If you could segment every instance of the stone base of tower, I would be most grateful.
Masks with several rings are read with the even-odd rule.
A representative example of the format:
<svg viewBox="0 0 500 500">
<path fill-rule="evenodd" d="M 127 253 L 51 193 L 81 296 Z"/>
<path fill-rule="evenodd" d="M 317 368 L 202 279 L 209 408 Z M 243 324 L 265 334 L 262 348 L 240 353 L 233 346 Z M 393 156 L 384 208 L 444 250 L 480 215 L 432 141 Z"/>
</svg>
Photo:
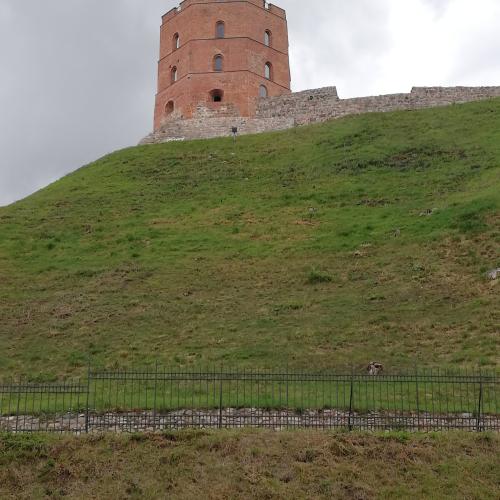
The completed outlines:
<svg viewBox="0 0 500 500">
<path fill-rule="evenodd" d="M 236 127 L 239 135 L 254 134 L 269 131 L 274 131 L 288 129 L 295 126 L 295 122 L 293 118 L 280 117 L 274 118 L 256 118 L 234 117 L 222 117 L 218 118 L 207 118 L 183 119 L 173 120 L 164 125 L 158 130 L 150 134 L 140 142 L 141 145 L 183 140 L 202 139 L 221 137 L 228 137 L 233 135 L 232 129 Z"/>
<path fill-rule="evenodd" d="M 250 134 L 287 129 L 296 126 L 320 122 L 351 115 L 374 112 L 387 112 L 401 110 L 413 110 L 443 106 L 500 97 L 500 87 L 414 87 L 410 93 L 406 93 L 347 99 L 339 99 L 336 88 L 332 87 L 311 90 L 258 100 L 255 117 L 248 118 L 235 116 L 229 109 L 220 110 L 220 113 L 199 107 L 194 119 L 174 119 L 167 121 L 157 130 L 142 140 L 140 144 L 148 144 L 180 140 L 202 139 L 228 136 L 232 135 L 232 128 L 237 126 L 239 134 Z"/>
</svg>

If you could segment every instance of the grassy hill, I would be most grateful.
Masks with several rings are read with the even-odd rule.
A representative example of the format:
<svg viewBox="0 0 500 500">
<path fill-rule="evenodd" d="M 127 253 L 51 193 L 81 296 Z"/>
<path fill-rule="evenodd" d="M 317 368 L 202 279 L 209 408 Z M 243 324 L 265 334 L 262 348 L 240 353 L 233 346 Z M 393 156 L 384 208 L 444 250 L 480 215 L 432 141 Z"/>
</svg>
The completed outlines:
<svg viewBox="0 0 500 500">
<path fill-rule="evenodd" d="M 62 498 L 142 498 L 273 499 L 401 499 L 492 499 L 500 496 L 498 452 L 500 441 L 497 435 L 454 434 L 425 435 L 387 434 L 383 435 L 347 434 L 310 431 L 282 432 L 240 430 L 215 432 L 193 431 L 161 435 L 63 437 L 36 435 L 0 435 L 0 496 L 5 499 Z"/>
<path fill-rule="evenodd" d="M 23 373 L 49 378 L 84 371 L 89 354 L 94 364 L 121 367 L 160 362 L 182 365 L 220 363 L 264 367 L 279 365 L 322 369 L 380 361 L 390 367 L 421 365 L 459 366 L 495 365 L 499 359 L 500 285 L 485 278 L 485 272 L 500 265 L 500 99 L 439 109 L 360 116 L 284 132 L 237 138 L 136 147 L 113 153 L 79 170 L 31 196 L 0 211 L 0 375 Z"/>
</svg>

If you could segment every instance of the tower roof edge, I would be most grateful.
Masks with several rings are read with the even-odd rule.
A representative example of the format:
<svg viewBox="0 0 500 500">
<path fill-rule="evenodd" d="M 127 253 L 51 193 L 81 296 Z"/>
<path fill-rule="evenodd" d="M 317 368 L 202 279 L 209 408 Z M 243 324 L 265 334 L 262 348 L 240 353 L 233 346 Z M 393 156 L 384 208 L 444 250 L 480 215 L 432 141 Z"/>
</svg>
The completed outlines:
<svg viewBox="0 0 500 500">
<path fill-rule="evenodd" d="M 229 3 L 240 2 L 244 2 L 249 3 L 266 10 L 273 14 L 286 19 L 286 11 L 283 9 L 275 5 L 264 0 L 183 0 L 178 7 L 175 7 L 162 16 L 162 20 L 164 23 L 172 18 L 183 10 L 192 5 L 199 4 Z"/>
</svg>

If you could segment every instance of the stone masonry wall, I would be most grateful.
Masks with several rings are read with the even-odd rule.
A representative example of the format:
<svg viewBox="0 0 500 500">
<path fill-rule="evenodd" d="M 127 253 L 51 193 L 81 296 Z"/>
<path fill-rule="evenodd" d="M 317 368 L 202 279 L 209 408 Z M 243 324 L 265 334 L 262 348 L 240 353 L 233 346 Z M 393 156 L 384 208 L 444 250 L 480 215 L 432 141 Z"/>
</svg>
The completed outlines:
<svg viewBox="0 0 500 500">
<path fill-rule="evenodd" d="M 233 127 L 237 127 L 239 134 L 254 134 L 268 131 L 289 129 L 295 127 L 295 122 L 293 118 L 280 117 L 259 119 L 257 118 L 233 117 L 209 117 L 207 118 L 195 118 L 187 120 L 175 120 L 164 124 L 160 130 L 152 133 L 142 140 L 140 144 L 152 144 L 180 140 L 205 139 L 218 137 L 231 136 Z"/>
<path fill-rule="evenodd" d="M 411 110 L 449 105 L 455 103 L 462 103 L 495 97 L 500 97 L 500 87 L 414 87 L 410 94 L 394 94 L 378 96 L 346 99 L 339 99 L 336 87 L 319 89 L 261 100 L 258 105 L 256 117 L 265 118 L 285 116 L 294 116 L 296 126 L 323 121 L 349 115 L 376 112 L 386 112 L 400 110 Z"/>
<path fill-rule="evenodd" d="M 412 110 L 442 106 L 500 97 L 500 87 L 415 87 L 408 93 L 346 99 L 339 99 L 336 87 L 328 87 L 258 100 L 256 118 L 246 118 L 215 115 L 200 108 L 196 117 L 188 120 L 173 120 L 167 123 L 159 130 L 143 139 L 140 144 L 148 144 L 173 140 L 211 138 L 231 135 L 231 129 L 236 125 L 240 134 L 248 134 L 285 129 L 307 124 L 327 121 L 349 115 L 376 112 L 387 112 L 399 110 Z"/>
</svg>

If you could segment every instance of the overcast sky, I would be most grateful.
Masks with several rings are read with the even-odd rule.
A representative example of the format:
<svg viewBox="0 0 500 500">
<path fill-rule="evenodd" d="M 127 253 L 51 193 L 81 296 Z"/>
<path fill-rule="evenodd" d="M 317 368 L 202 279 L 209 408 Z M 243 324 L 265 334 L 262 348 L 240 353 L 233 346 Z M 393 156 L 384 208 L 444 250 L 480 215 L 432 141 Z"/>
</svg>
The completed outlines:
<svg viewBox="0 0 500 500">
<path fill-rule="evenodd" d="M 178 3 L 171 0 L 0 0 L 0 205 L 8 204 L 27 195 L 87 162 L 115 149 L 135 144 L 151 130 L 156 77 L 160 16 Z M 500 0 L 283 0 L 275 2 L 288 11 L 293 91 L 336 85 L 341 97 L 347 97 L 409 91 L 413 85 L 500 85 Z"/>
</svg>

